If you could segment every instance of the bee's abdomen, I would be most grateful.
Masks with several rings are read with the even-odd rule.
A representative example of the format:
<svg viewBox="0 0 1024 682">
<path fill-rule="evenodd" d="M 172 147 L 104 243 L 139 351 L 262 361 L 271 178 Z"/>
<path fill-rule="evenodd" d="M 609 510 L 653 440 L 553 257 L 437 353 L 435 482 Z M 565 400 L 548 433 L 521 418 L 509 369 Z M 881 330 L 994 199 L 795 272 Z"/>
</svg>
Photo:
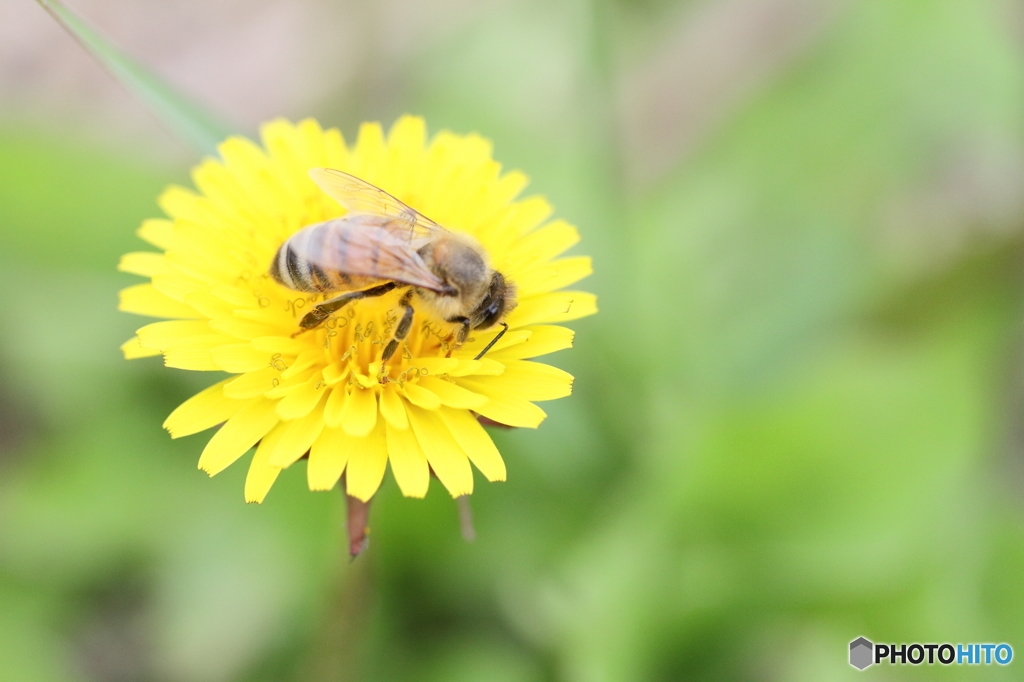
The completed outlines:
<svg viewBox="0 0 1024 682">
<path fill-rule="evenodd" d="M 297 291 L 326 293 L 364 288 L 382 280 L 376 277 L 347 273 L 346 233 L 333 220 L 323 223 L 307 227 L 293 235 L 280 247 L 272 262 L 269 273 L 276 281 L 284 286 Z M 319 264 L 301 254 L 317 254 Z"/>
<path fill-rule="evenodd" d="M 290 244 L 290 239 L 282 245 L 275 256 L 270 269 L 271 276 L 279 283 L 293 290 L 308 292 L 327 292 L 335 289 L 326 273 L 323 269 L 307 260 L 300 258 Z"/>
</svg>

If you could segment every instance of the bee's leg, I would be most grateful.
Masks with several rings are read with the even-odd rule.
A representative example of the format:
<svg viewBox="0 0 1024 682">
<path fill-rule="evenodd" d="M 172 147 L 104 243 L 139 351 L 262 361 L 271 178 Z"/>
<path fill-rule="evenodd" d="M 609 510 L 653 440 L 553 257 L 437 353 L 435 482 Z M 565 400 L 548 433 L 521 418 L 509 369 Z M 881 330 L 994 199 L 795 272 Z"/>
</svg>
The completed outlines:
<svg viewBox="0 0 1024 682">
<path fill-rule="evenodd" d="M 317 305 L 310 310 L 302 319 L 299 324 L 301 329 L 294 336 L 315 328 L 321 324 L 331 315 L 351 301 L 384 295 L 396 288 L 397 284 L 393 281 L 365 290 L 347 292 Z"/>
<path fill-rule="evenodd" d="M 450 357 L 453 351 L 463 344 L 468 337 L 470 330 L 471 320 L 464 316 L 457 316 L 448 319 L 447 322 L 462 325 L 455 334 L 455 345 L 447 351 L 446 357 Z"/>
<path fill-rule="evenodd" d="M 413 291 L 411 288 L 401 299 L 397 304 L 406 308 L 406 312 L 401 317 L 398 322 L 398 326 L 394 329 L 394 335 L 384 348 L 384 352 L 381 356 L 381 371 L 384 372 L 384 366 L 398 348 L 398 344 L 405 340 L 413 326 L 413 307 L 411 303 L 413 299 Z"/>
</svg>

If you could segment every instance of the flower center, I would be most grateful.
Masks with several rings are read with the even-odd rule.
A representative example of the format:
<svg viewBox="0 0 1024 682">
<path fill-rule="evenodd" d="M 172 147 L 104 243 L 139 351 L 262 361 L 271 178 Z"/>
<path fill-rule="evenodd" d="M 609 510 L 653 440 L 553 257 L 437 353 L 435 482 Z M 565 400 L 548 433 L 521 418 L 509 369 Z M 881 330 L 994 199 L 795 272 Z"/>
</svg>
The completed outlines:
<svg viewBox="0 0 1024 682">
<path fill-rule="evenodd" d="M 321 345 L 325 353 L 325 362 L 336 366 L 340 375 L 354 374 L 365 380 L 378 380 L 381 358 L 385 348 L 394 337 L 402 314 L 402 308 L 396 303 L 403 292 L 399 291 L 374 300 L 362 300 L 351 303 L 327 320 L 320 328 L 309 332 L 311 340 Z M 450 348 L 451 325 L 428 317 L 418 309 L 414 314 L 412 328 L 388 361 L 385 376 L 400 383 L 427 374 L 426 368 L 415 366 L 414 358 L 429 357 L 444 357 Z"/>
</svg>

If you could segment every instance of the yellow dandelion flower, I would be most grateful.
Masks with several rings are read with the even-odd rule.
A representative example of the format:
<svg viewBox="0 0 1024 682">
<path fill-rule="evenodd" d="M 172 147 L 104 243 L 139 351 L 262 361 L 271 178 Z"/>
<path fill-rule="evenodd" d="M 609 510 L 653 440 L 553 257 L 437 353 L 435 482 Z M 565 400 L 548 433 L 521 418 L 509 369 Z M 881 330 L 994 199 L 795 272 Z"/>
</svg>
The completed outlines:
<svg viewBox="0 0 1024 682">
<path fill-rule="evenodd" d="M 528 179 L 517 171 L 502 173 L 485 138 L 441 132 L 428 140 L 422 118 L 401 117 L 386 137 L 378 124 L 364 124 L 351 147 L 336 129 L 323 130 L 315 121 L 268 123 L 261 131 L 263 147 L 236 136 L 219 145 L 220 160 L 207 159 L 192 172 L 196 191 L 170 186 L 158 200 L 168 219 L 145 220 L 137 234 L 163 252 L 135 252 L 123 256 L 119 269 L 152 279 L 121 291 L 120 310 L 167 319 L 144 326 L 121 348 L 128 359 L 162 354 L 168 367 L 233 374 L 179 405 L 163 424 L 175 438 L 223 424 L 203 450 L 198 466 L 212 477 L 256 446 L 245 485 L 245 500 L 261 503 L 281 471 L 308 454 L 307 476 L 310 490 L 332 489 L 343 475 L 347 494 L 367 502 L 379 488 L 388 464 L 404 496 L 424 497 L 432 471 L 453 497 L 473 492 L 472 462 L 489 481 L 505 480 L 505 464 L 477 417 L 517 427 L 537 427 L 546 414 L 533 403 L 569 395 L 573 377 L 557 368 L 528 360 L 572 345 L 573 331 L 554 324 L 596 312 L 594 295 L 562 289 L 591 273 L 589 257 L 557 257 L 579 240 L 576 228 L 561 220 L 548 220 L 553 210 L 541 196 L 517 200 Z M 484 249 L 492 267 L 516 285 L 518 304 L 505 319 L 509 329 L 483 357 L 476 359 L 501 328 L 472 329 L 462 345 L 454 342 L 460 327 L 433 316 L 417 302 L 411 329 L 386 364 L 380 361 L 403 313 L 402 286 L 382 296 L 353 301 L 314 328 L 300 334 L 300 321 L 329 295 L 300 292 L 276 282 L 269 271 L 281 246 L 301 228 L 345 215 L 347 209 L 311 180 L 311 168 L 337 169 L 373 184 L 453 232 L 471 234 Z"/>
</svg>

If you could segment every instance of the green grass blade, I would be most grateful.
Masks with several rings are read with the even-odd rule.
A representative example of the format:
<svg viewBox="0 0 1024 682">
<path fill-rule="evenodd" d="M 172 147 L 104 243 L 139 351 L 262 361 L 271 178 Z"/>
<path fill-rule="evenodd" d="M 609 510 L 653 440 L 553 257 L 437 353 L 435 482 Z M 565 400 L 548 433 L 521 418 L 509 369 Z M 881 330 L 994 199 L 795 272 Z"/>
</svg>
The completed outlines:
<svg viewBox="0 0 1024 682">
<path fill-rule="evenodd" d="M 52 16 L 131 92 L 146 102 L 173 133 L 204 154 L 215 154 L 217 144 L 230 134 L 231 128 L 126 55 L 65 5 L 57 0 L 36 0 Z"/>
</svg>

